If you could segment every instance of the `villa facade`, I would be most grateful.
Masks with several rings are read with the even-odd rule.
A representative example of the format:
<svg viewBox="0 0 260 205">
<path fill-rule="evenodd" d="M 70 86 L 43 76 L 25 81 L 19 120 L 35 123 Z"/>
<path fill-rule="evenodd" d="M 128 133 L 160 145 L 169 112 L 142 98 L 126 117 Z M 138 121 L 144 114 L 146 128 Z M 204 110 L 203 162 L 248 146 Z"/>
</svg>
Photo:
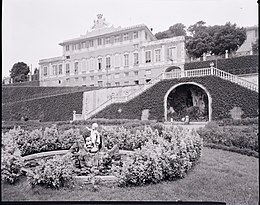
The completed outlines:
<svg viewBox="0 0 260 205">
<path fill-rule="evenodd" d="M 155 78 L 163 72 L 170 66 L 175 66 L 183 70 L 185 61 L 185 45 L 183 36 L 175 37 L 161 40 L 157 40 L 148 27 L 143 24 L 125 28 L 110 26 L 100 13 L 94 23 L 94 25 L 89 32 L 77 38 L 67 40 L 59 44 L 63 47 L 63 51 L 62 56 L 48 59 L 43 59 L 39 61 L 40 73 L 40 86 L 96 86 L 105 87 L 144 84 Z"/>
</svg>

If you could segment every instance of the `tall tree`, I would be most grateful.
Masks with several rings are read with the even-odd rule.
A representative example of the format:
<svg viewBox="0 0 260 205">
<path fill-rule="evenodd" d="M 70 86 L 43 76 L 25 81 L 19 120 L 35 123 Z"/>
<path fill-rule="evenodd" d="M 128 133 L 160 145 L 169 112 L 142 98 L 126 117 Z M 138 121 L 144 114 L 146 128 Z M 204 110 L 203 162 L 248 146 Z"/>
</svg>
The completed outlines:
<svg viewBox="0 0 260 205">
<path fill-rule="evenodd" d="M 190 32 L 191 36 L 194 36 L 200 32 L 201 32 L 205 31 L 207 27 L 205 26 L 206 22 L 202 21 L 199 21 L 193 25 L 189 26 L 187 30 Z"/>
<path fill-rule="evenodd" d="M 203 53 L 211 52 L 216 55 L 225 54 L 225 51 L 231 52 L 236 51 L 238 47 L 242 45 L 246 38 L 246 30 L 242 27 L 243 28 L 236 27 L 236 24 L 232 24 L 228 21 L 225 25 L 205 26 L 205 22 L 199 21 L 187 29 L 191 33 L 191 37 L 187 38 L 186 42 L 186 46 L 187 52 L 190 56 L 197 57 L 201 57 Z"/>
<path fill-rule="evenodd" d="M 185 25 L 181 23 L 177 23 L 172 26 L 170 26 L 168 30 L 161 32 L 156 33 L 155 35 L 157 39 L 161 39 L 174 37 L 179 36 L 186 36 L 186 34 Z"/>
<path fill-rule="evenodd" d="M 17 62 L 19 63 L 15 63 L 12 68 L 10 72 L 10 76 L 13 80 L 13 82 L 23 82 L 28 80 L 28 74 L 30 71 L 29 67 L 26 63 L 22 62 Z"/>
<path fill-rule="evenodd" d="M 225 51 L 228 50 L 228 52 L 233 52 L 235 51 L 242 45 L 246 38 L 246 31 L 244 27 L 240 28 L 236 27 L 236 24 L 232 24 L 229 22 L 228 22 L 224 25 L 216 27 L 216 31 L 213 35 L 214 43 L 215 45 L 212 51 L 213 53 L 217 55 L 221 54 L 225 54 Z M 209 30 L 212 28 L 210 27 L 207 29 Z"/>
</svg>

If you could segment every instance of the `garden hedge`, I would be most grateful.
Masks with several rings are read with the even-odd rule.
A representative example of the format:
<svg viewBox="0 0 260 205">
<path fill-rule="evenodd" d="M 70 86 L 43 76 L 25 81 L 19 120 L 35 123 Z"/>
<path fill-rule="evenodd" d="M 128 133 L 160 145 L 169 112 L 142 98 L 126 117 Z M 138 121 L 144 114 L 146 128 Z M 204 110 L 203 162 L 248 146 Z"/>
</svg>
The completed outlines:
<svg viewBox="0 0 260 205">
<path fill-rule="evenodd" d="M 82 111 L 83 92 L 76 92 L 67 94 L 48 97 L 38 99 L 34 99 L 26 101 L 22 101 L 14 103 L 10 103 L 2 104 L 2 120 L 6 121 L 19 120 L 26 115 L 30 120 L 53 121 L 58 121 L 73 120 L 73 111 L 74 109 L 77 113 L 81 113 Z"/>
<path fill-rule="evenodd" d="M 212 98 L 212 120 L 219 120 L 227 118 L 231 118 L 230 114 L 230 110 L 236 106 L 241 108 L 244 113 L 241 118 L 250 117 L 256 117 L 258 114 L 258 93 L 238 85 L 226 80 L 213 76 L 204 76 L 206 77 L 191 78 L 187 78 L 164 80 L 159 82 L 150 88 L 140 95 L 129 101 L 125 103 L 116 103 L 109 106 L 104 109 L 92 117 L 95 118 L 122 119 L 141 119 L 142 110 L 146 109 L 150 109 L 149 120 L 164 121 L 164 97 L 167 91 L 173 86 L 179 83 L 186 82 L 195 82 L 202 85 L 207 88 Z"/>
<path fill-rule="evenodd" d="M 86 91 L 96 89 L 98 88 L 88 87 L 2 87 L 2 103 L 5 103 L 18 101 L 35 98 L 38 97 L 47 97 L 51 95 L 64 94 L 73 92 Z"/>
<path fill-rule="evenodd" d="M 197 69 L 201 68 L 210 67 L 210 63 L 214 62 L 214 67 L 216 67 L 221 70 L 228 72 L 235 75 L 247 74 L 254 73 L 258 73 L 258 55 L 251 55 L 249 56 L 244 56 L 232 58 L 222 59 L 215 60 L 211 60 L 198 62 L 193 62 L 184 64 L 184 69 L 186 70 Z"/>
</svg>

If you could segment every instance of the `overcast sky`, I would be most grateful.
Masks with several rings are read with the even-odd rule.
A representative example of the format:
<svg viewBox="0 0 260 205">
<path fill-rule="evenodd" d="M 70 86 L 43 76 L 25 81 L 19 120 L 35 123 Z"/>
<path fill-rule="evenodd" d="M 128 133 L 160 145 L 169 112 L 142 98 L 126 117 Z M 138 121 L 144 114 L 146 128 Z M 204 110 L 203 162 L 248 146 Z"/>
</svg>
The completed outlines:
<svg viewBox="0 0 260 205">
<path fill-rule="evenodd" d="M 145 23 L 149 28 L 153 28 L 153 33 L 166 30 L 172 25 L 176 23 L 182 23 L 187 27 L 201 20 L 205 21 L 207 25 L 222 25 L 229 21 L 243 27 L 258 25 L 258 17 L 257 0 L 3 0 L 2 5 L 2 76 L 9 76 L 9 71 L 15 63 L 23 61 L 28 65 L 36 68 L 40 59 L 54 57 L 62 55 L 62 50 L 58 43 L 68 39 L 75 38 L 86 33 L 93 25 L 93 21 L 97 18 L 97 14 L 101 13 L 105 17 L 107 22 L 116 27 L 120 26 L 125 27 Z"/>
</svg>

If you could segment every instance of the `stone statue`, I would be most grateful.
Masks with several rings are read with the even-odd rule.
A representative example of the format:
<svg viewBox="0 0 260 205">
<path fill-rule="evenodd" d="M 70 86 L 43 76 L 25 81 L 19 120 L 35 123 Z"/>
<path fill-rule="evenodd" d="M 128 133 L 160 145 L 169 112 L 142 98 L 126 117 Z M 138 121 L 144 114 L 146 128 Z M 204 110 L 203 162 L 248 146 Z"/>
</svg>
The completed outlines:
<svg viewBox="0 0 260 205">
<path fill-rule="evenodd" d="M 102 138 L 98 132 L 97 130 L 98 126 L 98 124 L 93 122 L 91 130 L 87 127 L 82 130 L 81 134 L 83 138 L 83 142 L 77 141 L 73 144 L 69 151 L 71 154 L 72 152 L 72 157 L 75 163 L 74 162 L 75 167 L 79 168 L 88 167 L 98 166 L 102 162 L 104 158 L 111 158 L 115 157 L 119 155 L 119 149 L 117 145 L 115 145 L 112 149 L 108 150 L 103 146 Z"/>
</svg>

